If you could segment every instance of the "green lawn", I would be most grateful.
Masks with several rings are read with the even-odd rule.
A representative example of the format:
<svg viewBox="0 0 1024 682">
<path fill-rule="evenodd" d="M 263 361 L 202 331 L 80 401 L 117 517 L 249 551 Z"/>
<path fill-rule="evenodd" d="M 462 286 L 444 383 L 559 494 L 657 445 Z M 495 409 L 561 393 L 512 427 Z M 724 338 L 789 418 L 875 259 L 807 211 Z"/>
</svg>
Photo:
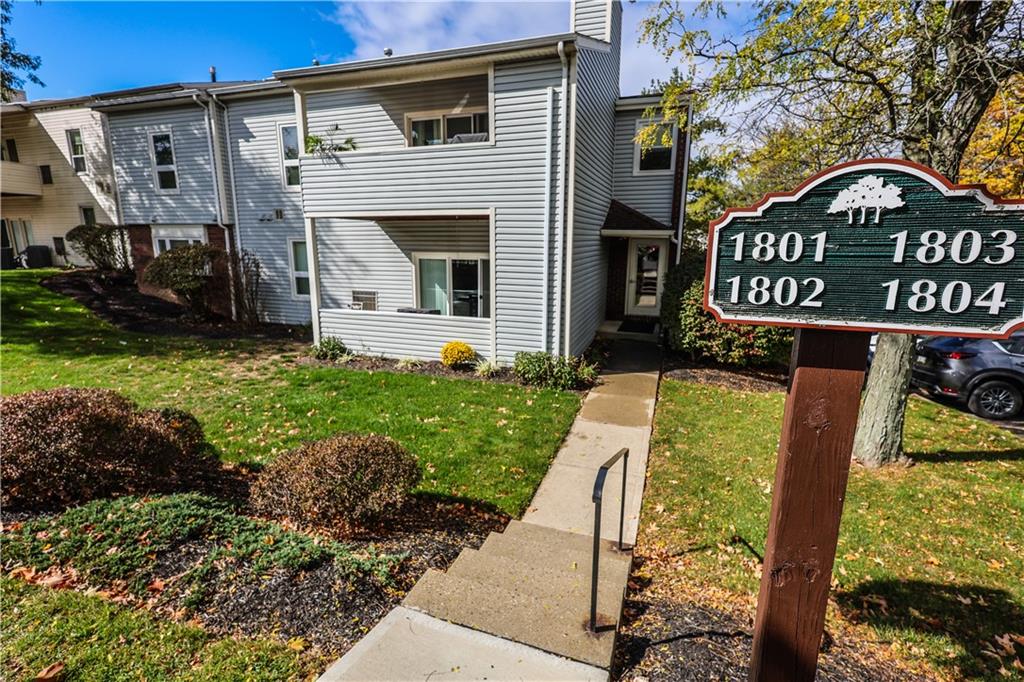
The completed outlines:
<svg viewBox="0 0 1024 682">
<path fill-rule="evenodd" d="M 905 445 L 916 466 L 872 472 L 855 465 L 850 476 L 835 570 L 836 617 L 865 628 L 868 639 L 891 642 L 898 654 L 953 676 L 1000 676 L 999 667 L 1020 678 L 1023 670 L 1014 668 L 1014 658 L 1024 659 L 1024 439 L 950 408 L 915 398 L 910 401 Z M 681 580 L 700 594 L 701 589 L 723 589 L 752 603 L 756 596 L 760 569 L 750 552 L 730 540 L 737 535 L 763 554 L 784 395 L 743 392 L 665 379 L 658 404 L 640 542 L 644 555 L 684 557 L 664 580 Z"/>
<path fill-rule="evenodd" d="M 66 682 L 158 680 L 274 682 L 307 677 L 311 671 L 302 669 L 313 661 L 300 663 L 299 654 L 283 643 L 262 639 L 217 639 L 199 627 L 157 619 L 149 613 L 119 606 L 98 597 L 67 590 L 55 590 L 27 585 L 19 580 L 0 578 L 3 614 L 4 635 L 0 643 L 0 668 L 6 680 L 31 680 L 47 666 L 63 662 Z"/>
<path fill-rule="evenodd" d="M 54 271 L 5 271 L 0 282 L 2 389 L 3 394 L 63 386 L 115 388 L 145 406 L 174 406 L 193 412 L 201 422 L 223 460 L 257 465 L 306 440 L 318 439 L 340 431 L 389 434 L 419 456 L 424 472 L 422 491 L 478 500 L 515 516 L 524 510 L 580 405 L 577 394 L 466 380 L 451 380 L 420 375 L 357 371 L 295 363 L 302 347 L 287 342 L 210 341 L 126 333 L 104 323 L 74 301 L 40 287 L 37 281 Z"/>
</svg>

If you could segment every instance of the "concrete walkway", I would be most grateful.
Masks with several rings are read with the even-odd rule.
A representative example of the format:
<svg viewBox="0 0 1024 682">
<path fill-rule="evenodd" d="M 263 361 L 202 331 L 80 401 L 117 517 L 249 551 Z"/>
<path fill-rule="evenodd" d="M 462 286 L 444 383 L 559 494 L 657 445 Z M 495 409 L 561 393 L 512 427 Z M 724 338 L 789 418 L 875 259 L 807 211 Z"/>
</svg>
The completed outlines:
<svg viewBox="0 0 1024 682">
<path fill-rule="evenodd" d="M 591 498 L 598 467 L 624 446 L 630 449 L 626 484 L 624 543 L 635 543 L 660 369 L 660 350 L 653 344 L 616 340 L 600 385 L 591 391 L 522 521 L 514 521 L 501 533 L 492 533 L 478 550 L 465 549 L 446 572 L 429 570 L 398 606 L 319 679 L 323 682 L 354 680 L 607 680 L 632 558 L 631 551 L 617 553 L 612 542 L 602 542 L 598 599 L 599 632 L 587 632 L 594 507 Z M 610 470 L 605 486 L 601 538 L 617 539 L 622 485 L 622 460 Z"/>
</svg>

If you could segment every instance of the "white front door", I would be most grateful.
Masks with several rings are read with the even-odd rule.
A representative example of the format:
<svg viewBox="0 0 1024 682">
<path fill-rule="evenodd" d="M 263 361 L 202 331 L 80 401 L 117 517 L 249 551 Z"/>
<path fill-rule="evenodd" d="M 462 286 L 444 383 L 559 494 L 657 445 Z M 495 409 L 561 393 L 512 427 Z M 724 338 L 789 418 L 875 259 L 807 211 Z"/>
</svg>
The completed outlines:
<svg viewBox="0 0 1024 682">
<path fill-rule="evenodd" d="M 628 265 L 626 291 L 626 315 L 657 316 L 660 312 L 660 303 L 668 257 L 668 239 L 629 239 Z"/>
</svg>

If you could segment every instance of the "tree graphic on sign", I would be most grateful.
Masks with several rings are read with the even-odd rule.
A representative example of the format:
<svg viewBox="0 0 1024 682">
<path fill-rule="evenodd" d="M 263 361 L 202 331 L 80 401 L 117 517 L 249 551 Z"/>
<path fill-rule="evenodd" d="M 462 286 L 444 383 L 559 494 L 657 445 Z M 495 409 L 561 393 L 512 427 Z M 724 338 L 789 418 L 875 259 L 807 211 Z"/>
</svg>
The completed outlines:
<svg viewBox="0 0 1024 682">
<path fill-rule="evenodd" d="M 879 223 L 882 210 L 889 210 L 904 206 L 905 202 L 900 198 L 901 188 L 893 184 L 886 184 L 883 178 L 871 174 L 862 178 L 848 188 L 841 190 L 834 199 L 828 210 L 828 214 L 847 212 L 849 225 L 854 223 L 854 211 L 860 209 L 860 225 L 865 223 L 868 209 L 875 209 L 874 223 Z"/>
</svg>

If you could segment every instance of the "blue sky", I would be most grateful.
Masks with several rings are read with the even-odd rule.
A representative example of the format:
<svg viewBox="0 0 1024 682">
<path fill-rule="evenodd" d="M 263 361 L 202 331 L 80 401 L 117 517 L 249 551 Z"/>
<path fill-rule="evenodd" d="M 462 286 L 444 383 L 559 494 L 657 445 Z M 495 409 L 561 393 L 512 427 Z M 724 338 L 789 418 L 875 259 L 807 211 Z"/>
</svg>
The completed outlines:
<svg viewBox="0 0 1024 682">
<path fill-rule="evenodd" d="M 48 87 L 27 85 L 29 99 L 60 98 L 165 82 L 207 80 L 209 65 L 216 65 L 219 81 L 266 78 L 276 69 L 308 65 L 315 56 L 321 63 L 380 56 L 386 46 L 398 54 L 568 31 L 568 2 L 461 2 L 438 0 L 427 2 L 73 2 L 46 0 L 41 4 L 17 1 L 10 30 L 20 50 L 43 57 L 43 64 L 38 74 Z M 651 9 L 650 3 L 624 3 L 622 93 L 634 94 L 653 79 L 666 76 L 671 68 L 650 46 L 636 46 L 636 24 Z"/>
</svg>

